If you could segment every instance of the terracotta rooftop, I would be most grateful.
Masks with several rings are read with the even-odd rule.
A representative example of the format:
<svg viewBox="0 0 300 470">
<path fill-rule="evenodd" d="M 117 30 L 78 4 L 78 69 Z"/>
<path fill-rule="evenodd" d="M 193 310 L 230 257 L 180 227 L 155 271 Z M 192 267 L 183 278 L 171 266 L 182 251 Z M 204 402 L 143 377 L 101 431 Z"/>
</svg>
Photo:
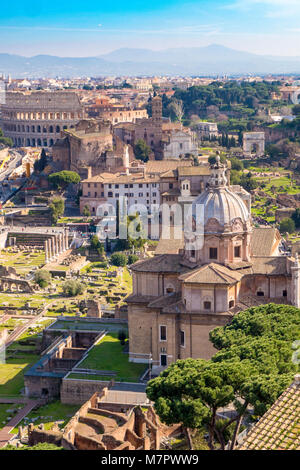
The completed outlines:
<svg viewBox="0 0 300 470">
<path fill-rule="evenodd" d="M 167 159 L 169 160 L 151 160 L 146 163 L 146 172 L 149 173 L 161 173 L 176 169 L 180 167 L 191 167 L 193 162 L 189 160 Z"/>
<path fill-rule="evenodd" d="M 111 183 L 115 184 L 134 183 L 156 183 L 160 181 L 159 176 L 155 176 L 151 177 L 149 175 L 141 173 L 124 174 L 120 173 L 113 174 L 111 173 L 102 173 L 89 178 L 83 180 L 82 183 L 93 182 L 99 182 L 105 184 Z"/>
<path fill-rule="evenodd" d="M 164 308 L 174 304 L 178 302 L 181 298 L 181 292 L 177 293 L 173 293 L 169 295 L 164 295 L 160 297 L 157 298 L 149 303 L 148 307 L 155 308 Z"/>
<path fill-rule="evenodd" d="M 131 268 L 133 271 L 144 272 L 163 272 L 182 273 L 187 271 L 187 268 L 182 266 L 181 263 L 182 256 L 177 254 L 163 254 L 161 255 L 155 256 L 149 259 L 145 260 L 139 261 L 132 265 Z"/>
<path fill-rule="evenodd" d="M 275 275 L 285 275 L 289 274 L 288 263 L 290 259 L 285 256 L 254 256 L 251 258 L 252 266 L 243 270 L 243 274 L 254 274 Z"/>
<path fill-rule="evenodd" d="M 179 252 L 179 250 L 184 248 L 184 241 L 183 232 L 174 234 L 174 227 L 170 227 L 170 236 L 168 239 L 160 238 L 155 251 L 155 255 L 161 255 L 168 254 L 177 255 Z M 179 237 L 178 239 L 179 235 L 181 235 L 180 238 Z M 175 237 L 176 234 L 176 239 Z"/>
<path fill-rule="evenodd" d="M 231 270 L 222 265 L 214 263 L 210 263 L 180 276 L 178 280 L 182 280 L 187 283 L 212 284 L 216 284 L 231 285 L 241 280 L 242 274 L 236 271 Z"/>
<path fill-rule="evenodd" d="M 184 167 L 182 167 L 178 168 L 178 176 L 198 176 L 196 175 L 205 176 L 210 176 L 211 173 L 210 168 L 207 164 L 207 166 L 202 166 L 198 165 L 200 166 Z"/>
<path fill-rule="evenodd" d="M 257 228 L 254 228 L 252 235 L 251 246 L 252 254 L 256 256 L 270 256 L 273 254 L 274 246 L 277 243 L 275 242 L 280 240 L 280 236 L 278 230 L 273 227 L 261 227 Z"/>
<path fill-rule="evenodd" d="M 295 376 L 295 380 L 278 399 L 259 421 L 250 431 L 243 442 L 238 448 L 238 450 L 300 450 L 300 375 Z"/>
</svg>

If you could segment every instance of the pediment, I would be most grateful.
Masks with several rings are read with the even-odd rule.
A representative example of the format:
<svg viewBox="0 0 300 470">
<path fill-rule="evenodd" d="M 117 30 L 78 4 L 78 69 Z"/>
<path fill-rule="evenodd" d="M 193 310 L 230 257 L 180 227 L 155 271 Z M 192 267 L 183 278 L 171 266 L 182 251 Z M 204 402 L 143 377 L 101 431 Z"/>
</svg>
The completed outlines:
<svg viewBox="0 0 300 470">
<path fill-rule="evenodd" d="M 205 232 L 218 232 L 223 231 L 223 229 L 221 225 L 216 218 L 210 218 L 207 222 L 205 226 Z"/>
</svg>

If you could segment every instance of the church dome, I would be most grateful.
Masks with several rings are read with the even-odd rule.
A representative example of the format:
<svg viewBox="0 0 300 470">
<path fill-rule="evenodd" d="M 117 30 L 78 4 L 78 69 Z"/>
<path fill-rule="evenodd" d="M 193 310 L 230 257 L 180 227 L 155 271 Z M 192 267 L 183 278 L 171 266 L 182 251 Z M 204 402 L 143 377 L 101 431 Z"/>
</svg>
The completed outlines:
<svg viewBox="0 0 300 470">
<path fill-rule="evenodd" d="M 209 181 L 209 188 L 197 197 L 192 206 L 192 213 L 194 220 L 198 223 L 203 223 L 204 225 L 211 219 L 216 219 L 221 226 L 232 223 L 237 218 L 241 219 L 241 223 L 245 223 L 250 219 L 250 215 L 246 205 L 239 195 L 230 190 L 227 185 L 226 169 L 226 165 L 220 162 L 220 157 L 217 155 L 216 163 L 211 166 L 211 175 Z M 201 212 L 198 212 L 197 206 L 199 205 L 203 206 Z M 204 220 L 197 220 L 201 213 Z"/>
<path fill-rule="evenodd" d="M 249 212 L 245 204 L 241 198 L 226 187 L 222 188 L 215 188 L 206 190 L 194 201 L 192 210 L 194 219 L 196 217 L 197 211 L 196 206 L 201 204 L 203 206 L 204 214 L 204 218 L 203 222 L 205 226 L 208 220 L 213 218 L 217 220 L 222 226 L 226 224 L 231 224 L 234 219 L 240 218 L 243 223 L 247 222 L 249 220 L 250 216 Z"/>
</svg>

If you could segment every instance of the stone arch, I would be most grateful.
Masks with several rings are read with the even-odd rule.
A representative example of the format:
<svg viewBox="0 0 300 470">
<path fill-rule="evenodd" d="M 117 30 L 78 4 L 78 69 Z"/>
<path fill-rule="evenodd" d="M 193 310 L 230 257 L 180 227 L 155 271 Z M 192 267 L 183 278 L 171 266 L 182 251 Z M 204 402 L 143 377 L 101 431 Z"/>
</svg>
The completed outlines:
<svg viewBox="0 0 300 470">
<path fill-rule="evenodd" d="M 168 282 L 165 288 L 165 294 L 171 294 L 175 292 L 175 288 L 173 284 L 170 282 Z"/>
</svg>

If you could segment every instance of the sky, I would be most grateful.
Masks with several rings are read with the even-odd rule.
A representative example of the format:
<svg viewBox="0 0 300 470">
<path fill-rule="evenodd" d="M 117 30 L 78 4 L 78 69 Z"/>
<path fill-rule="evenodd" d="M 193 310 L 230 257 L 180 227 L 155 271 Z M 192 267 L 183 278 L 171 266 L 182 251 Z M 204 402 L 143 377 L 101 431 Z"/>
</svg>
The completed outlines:
<svg viewBox="0 0 300 470">
<path fill-rule="evenodd" d="M 73 57 L 96 56 L 124 47 L 135 48 L 144 48 L 156 50 L 181 47 L 199 47 L 211 44 L 219 44 L 236 49 L 261 54 L 284 56 L 300 56 L 300 0 L 151 0 L 147 2 L 143 0 L 89 0 L 85 2 L 81 0 L 15 0 L 10 2 L 6 0 L 1 6 L 0 29 L 0 52 L 30 56 L 44 54 Z"/>
</svg>

